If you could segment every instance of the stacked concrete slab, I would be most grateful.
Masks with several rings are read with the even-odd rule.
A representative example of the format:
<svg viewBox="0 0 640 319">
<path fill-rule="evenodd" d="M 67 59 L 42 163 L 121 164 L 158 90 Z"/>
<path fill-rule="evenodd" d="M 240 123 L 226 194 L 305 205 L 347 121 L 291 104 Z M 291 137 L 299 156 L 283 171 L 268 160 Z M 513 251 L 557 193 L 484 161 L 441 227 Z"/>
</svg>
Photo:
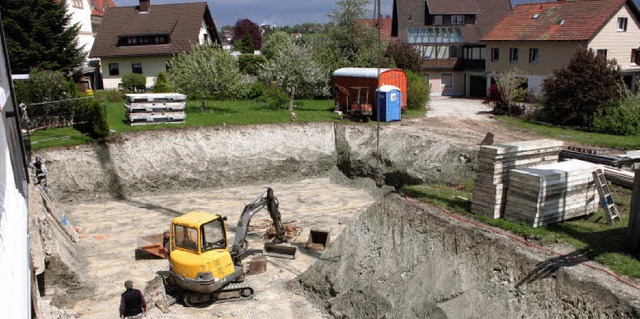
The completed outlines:
<svg viewBox="0 0 640 319">
<path fill-rule="evenodd" d="M 127 113 L 127 117 L 131 125 L 170 123 L 184 123 L 186 116 L 185 112 L 186 96 L 182 94 L 174 93 L 155 93 L 153 94 L 127 94 L 125 106 Z"/>
<path fill-rule="evenodd" d="M 513 169 L 524 168 L 542 164 L 557 162 L 563 142 L 554 140 L 543 139 L 537 140 L 516 142 L 504 144 L 488 145 L 482 145 L 478 155 L 479 166 L 473 193 L 472 212 L 494 218 L 499 218 L 503 215 L 508 186 L 509 172 Z"/>
<path fill-rule="evenodd" d="M 603 166 L 579 160 L 570 160 L 564 162 L 542 165 L 521 169 L 515 169 L 510 172 L 509 185 L 504 215 L 504 219 L 523 222 L 534 227 L 545 225 L 593 213 L 598 209 L 598 201 L 597 190 L 593 174 L 595 170 Z"/>
</svg>

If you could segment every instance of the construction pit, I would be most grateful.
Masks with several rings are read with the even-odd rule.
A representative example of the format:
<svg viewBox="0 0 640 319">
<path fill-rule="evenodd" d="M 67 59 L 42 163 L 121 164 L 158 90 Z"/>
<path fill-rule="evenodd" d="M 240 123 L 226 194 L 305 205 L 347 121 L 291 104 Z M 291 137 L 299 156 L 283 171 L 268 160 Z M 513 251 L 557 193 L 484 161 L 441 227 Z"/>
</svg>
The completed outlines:
<svg viewBox="0 0 640 319">
<path fill-rule="evenodd" d="M 255 290 L 254 299 L 192 307 L 174 304 L 167 314 L 152 306 L 144 318 L 599 318 L 632 318 L 640 316 L 640 300 L 636 291 L 605 273 L 459 219 L 438 208 L 403 197 L 394 190 L 405 184 L 432 182 L 454 185 L 475 177 L 480 134 L 457 128 L 457 138 L 446 138 L 425 127 L 397 124 L 382 127 L 378 133 L 375 125 L 299 124 L 209 128 L 126 133 L 105 143 L 41 151 L 47 163 L 50 189 L 81 237 L 76 244 L 43 213 L 32 220 L 32 225 L 40 225 L 47 265 L 44 275 L 44 295 L 38 302 L 43 318 L 116 318 L 124 281 L 131 278 L 135 287 L 145 291 L 160 272 L 169 270 L 167 259 L 136 259 L 135 252 L 138 237 L 167 231 L 172 218 L 195 209 L 227 216 L 229 241 L 233 238 L 235 224 L 244 206 L 270 186 L 279 200 L 283 222 L 303 229 L 290 243 L 298 247 L 301 254 L 294 260 L 267 257 L 267 272 L 247 276 L 245 281 Z M 248 239 L 250 249 L 261 249 L 270 215 L 264 210 L 254 217 Z M 329 232 L 331 242 L 324 252 L 304 248 L 311 229 Z M 555 251 L 570 257 L 573 252 L 569 247 L 551 247 Z M 37 196 L 31 196 L 31 210 L 38 210 Z M 147 297 L 149 305 L 154 302 L 152 295 Z"/>
</svg>

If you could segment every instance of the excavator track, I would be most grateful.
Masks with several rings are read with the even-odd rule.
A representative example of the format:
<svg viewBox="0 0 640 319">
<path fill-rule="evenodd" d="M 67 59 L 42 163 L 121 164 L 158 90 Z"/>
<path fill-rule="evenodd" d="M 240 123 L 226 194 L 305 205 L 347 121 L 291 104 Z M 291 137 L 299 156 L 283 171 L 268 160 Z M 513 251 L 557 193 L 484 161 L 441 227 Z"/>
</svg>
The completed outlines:
<svg viewBox="0 0 640 319">
<path fill-rule="evenodd" d="M 221 289 L 210 294 L 206 294 L 184 291 L 182 300 L 184 305 L 188 307 L 210 302 L 219 303 L 237 301 L 251 299 L 254 294 L 254 289 L 243 283 L 231 283 Z"/>
</svg>

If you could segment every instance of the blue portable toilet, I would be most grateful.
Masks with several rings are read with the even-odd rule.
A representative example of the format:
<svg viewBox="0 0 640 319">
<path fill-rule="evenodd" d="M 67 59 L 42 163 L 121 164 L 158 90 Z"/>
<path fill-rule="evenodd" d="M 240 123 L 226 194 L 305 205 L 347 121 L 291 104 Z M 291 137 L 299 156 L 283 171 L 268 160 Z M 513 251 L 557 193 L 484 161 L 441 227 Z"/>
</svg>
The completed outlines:
<svg viewBox="0 0 640 319">
<path fill-rule="evenodd" d="M 401 118 L 401 104 L 402 98 L 400 89 L 398 87 L 390 85 L 384 85 L 376 90 L 376 100 L 377 102 L 376 107 L 380 107 L 379 114 L 377 110 L 374 113 L 374 117 L 379 121 L 384 122 L 399 121 Z"/>
</svg>

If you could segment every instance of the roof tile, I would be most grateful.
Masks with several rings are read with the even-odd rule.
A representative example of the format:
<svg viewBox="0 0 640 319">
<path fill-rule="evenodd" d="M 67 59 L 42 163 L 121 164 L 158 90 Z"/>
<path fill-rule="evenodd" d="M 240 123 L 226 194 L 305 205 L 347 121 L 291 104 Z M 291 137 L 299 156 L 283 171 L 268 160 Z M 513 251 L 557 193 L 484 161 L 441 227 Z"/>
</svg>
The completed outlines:
<svg viewBox="0 0 640 319">
<path fill-rule="evenodd" d="M 143 13 L 139 12 L 136 6 L 109 8 L 106 12 L 89 57 L 109 57 L 157 55 L 169 55 L 191 51 L 191 43 L 197 43 L 202 20 L 211 18 L 212 40 L 220 41 L 206 2 L 197 2 L 195 3 L 167 4 L 163 5 L 152 5 L 149 12 Z M 159 35 L 168 34 L 171 40 L 169 44 L 128 46 L 117 46 L 118 38 L 123 36 L 146 35 Z"/>
<path fill-rule="evenodd" d="M 578 0 L 574 1 L 562 1 L 519 5 L 482 38 L 481 41 L 584 41 L 592 39 L 611 18 L 620 10 L 627 0 Z"/>
</svg>

